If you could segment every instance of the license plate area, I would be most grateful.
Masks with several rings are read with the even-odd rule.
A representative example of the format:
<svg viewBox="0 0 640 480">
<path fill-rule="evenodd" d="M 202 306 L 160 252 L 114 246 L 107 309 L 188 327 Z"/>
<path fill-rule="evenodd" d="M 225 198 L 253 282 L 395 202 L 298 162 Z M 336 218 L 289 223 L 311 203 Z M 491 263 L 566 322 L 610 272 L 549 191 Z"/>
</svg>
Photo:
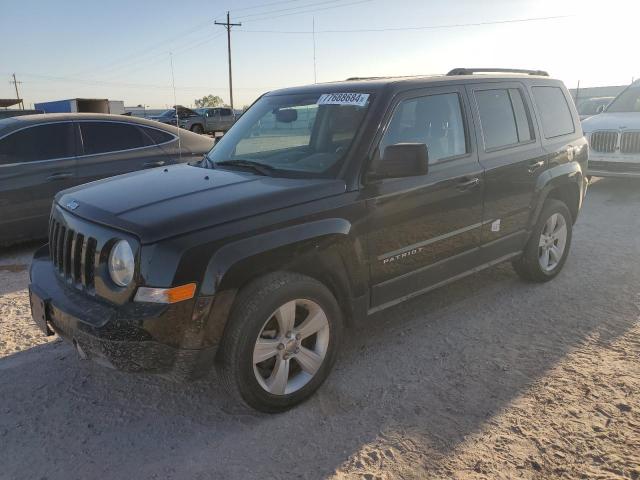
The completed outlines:
<svg viewBox="0 0 640 480">
<path fill-rule="evenodd" d="M 29 294 L 32 316 L 33 319 L 36 324 L 46 336 L 50 336 L 55 333 L 50 328 L 48 324 L 49 319 L 47 315 L 47 303 L 44 299 L 30 288 L 29 289 Z"/>
</svg>

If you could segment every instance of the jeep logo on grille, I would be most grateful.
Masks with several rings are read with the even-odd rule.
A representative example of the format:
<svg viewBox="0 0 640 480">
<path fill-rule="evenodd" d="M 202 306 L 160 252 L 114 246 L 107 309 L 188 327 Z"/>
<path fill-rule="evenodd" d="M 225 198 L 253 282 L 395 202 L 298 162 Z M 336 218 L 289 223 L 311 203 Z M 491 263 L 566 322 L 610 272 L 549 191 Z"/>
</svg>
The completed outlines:
<svg viewBox="0 0 640 480">
<path fill-rule="evenodd" d="M 66 207 L 71 210 L 74 210 L 78 208 L 79 207 L 79 203 L 77 201 L 73 200 L 72 200 L 66 204 Z"/>
</svg>

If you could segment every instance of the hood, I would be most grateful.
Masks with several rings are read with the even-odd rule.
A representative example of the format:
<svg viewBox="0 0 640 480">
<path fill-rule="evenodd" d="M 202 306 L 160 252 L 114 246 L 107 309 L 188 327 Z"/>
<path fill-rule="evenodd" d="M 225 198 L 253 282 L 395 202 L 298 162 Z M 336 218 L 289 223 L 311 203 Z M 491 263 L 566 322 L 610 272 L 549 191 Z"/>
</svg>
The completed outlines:
<svg viewBox="0 0 640 480">
<path fill-rule="evenodd" d="M 196 112 L 186 107 L 180 105 L 176 105 L 172 108 L 176 109 L 179 117 L 180 118 L 192 116 L 201 116 Z"/>
<path fill-rule="evenodd" d="M 244 172 L 218 169 L 213 170 L 182 164 L 169 167 L 135 172 L 90 183 L 63 191 L 56 196 L 56 201 L 61 207 L 82 218 L 126 231 L 138 236 L 143 244 L 156 242 L 160 240 L 197 230 L 342 193 L 346 190 L 345 181 L 332 179 L 314 179 L 280 178 L 256 175 Z"/>
<path fill-rule="evenodd" d="M 610 113 L 604 112 L 585 119 L 582 123 L 583 131 L 586 133 L 590 133 L 597 130 L 640 130 L 640 112 L 628 112 Z"/>
</svg>

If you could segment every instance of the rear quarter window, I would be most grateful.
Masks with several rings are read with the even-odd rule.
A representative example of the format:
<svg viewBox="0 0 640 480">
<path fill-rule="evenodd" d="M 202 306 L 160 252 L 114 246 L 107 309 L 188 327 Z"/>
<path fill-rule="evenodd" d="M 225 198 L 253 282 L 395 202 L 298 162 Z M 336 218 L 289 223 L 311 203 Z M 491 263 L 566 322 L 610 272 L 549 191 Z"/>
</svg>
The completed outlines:
<svg viewBox="0 0 640 480">
<path fill-rule="evenodd" d="M 156 144 L 162 144 L 171 141 L 175 138 L 172 134 L 156 129 L 152 128 L 140 127 L 153 141 Z"/>
<path fill-rule="evenodd" d="M 545 138 L 549 139 L 560 136 L 575 133 L 575 128 L 570 109 L 562 89 L 558 87 L 548 86 L 537 86 L 532 88 L 534 100 L 538 108 L 540 114 L 542 126 Z"/>
</svg>

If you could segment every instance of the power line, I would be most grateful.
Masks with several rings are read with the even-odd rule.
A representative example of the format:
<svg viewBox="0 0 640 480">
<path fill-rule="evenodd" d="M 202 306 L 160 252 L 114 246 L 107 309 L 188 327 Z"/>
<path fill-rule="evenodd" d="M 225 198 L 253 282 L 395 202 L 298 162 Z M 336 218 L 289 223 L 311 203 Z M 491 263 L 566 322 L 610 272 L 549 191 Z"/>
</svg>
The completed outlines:
<svg viewBox="0 0 640 480">
<path fill-rule="evenodd" d="M 276 15 L 268 15 L 264 17 L 254 18 L 244 21 L 247 22 L 255 22 L 288 16 L 298 15 L 302 14 L 311 13 L 332 9 L 346 7 L 364 3 L 368 3 L 374 0 L 361 0 L 348 3 L 342 3 L 338 5 L 334 5 L 322 8 L 314 8 L 307 10 L 288 13 Z"/>
<path fill-rule="evenodd" d="M 279 1 L 251 6 L 235 9 L 232 9 L 229 11 L 234 12 L 243 11 L 255 9 L 258 9 L 270 6 L 283 4 L 299 2 L 304 0 L 283 0 Z"/>
<path fill-rule="evenodd" d="M 152 52 L 170 43 L 175 44 L 175 39 L 180 39 L 179 43 L 192 41 L 184 38 L 209 26 L 211 19 L 193 25 L 180 31 L 171 37 L 167 39 L 150 44 L 148 47 L 142 49 L 101 66 L 96 69 L 86 69 L 76 73 L 80 75 L 84 73 L 91 73 L 97 71 L 119 69 L 131 64 L 134 59 L 145 56 L 150 52 Z M 166 58 L 166 51 L 154 53 L 153 55 L 162 54 L 163 58 Z"/>
<path fill-rule="evenodd" d="M 242 32 L 251 33 L 265 33 L 288 34 L 308 34 L 347 33 L 388 32 L 386 31 L 414 31 L 436 29 L 459 28 L 503 24 L 532 22 L 554 20 L 574 17 L 572 15 L 565 15 L 561 16 L 537 17 L 518 19 L 513 19 L 494 21 L 481 22 L 458 24 L 450 24 L 408 27 L 394 27 L 371 29 L 341 29 L 306 31 L 264 30 L 256 30 L 246 29 Z"/>
<path fill-rule="evenodd" d="M 99 80 L 74 78 L 24 73 L 20 73 L 20 75 L 27 77 L 40 78 L 49 81 L 60 81 L 77 84 L 85 84 L 97 86 L 111 86 L 133 88 L 146 88 L 169 89 L 174 88 L 170 85 L 148 84 L 105 81 Z M 207 89 L 222 90 L 228 88 L 224 86 L 176 86 L 176 89 L 181 90 L 200 90 Z M 245 90 L 268 90 L 275 87 L 236 87 L 236 89 Z"/>
<path fill-rule="evenodd" d="M 256 17 L 278 13 L 307 8 L 322 5 L 334 3 L 340 3 L 341 0 L 327 0 L 319 2 L 314 2 L 309 4 L 290 7 L 282 9 L 256 13 L 241 16 L 235 18 L 240 19 L 244 19 L 252 17 Z M 338 7 L 343 5 L 335 5 Z"/>
</svg>

